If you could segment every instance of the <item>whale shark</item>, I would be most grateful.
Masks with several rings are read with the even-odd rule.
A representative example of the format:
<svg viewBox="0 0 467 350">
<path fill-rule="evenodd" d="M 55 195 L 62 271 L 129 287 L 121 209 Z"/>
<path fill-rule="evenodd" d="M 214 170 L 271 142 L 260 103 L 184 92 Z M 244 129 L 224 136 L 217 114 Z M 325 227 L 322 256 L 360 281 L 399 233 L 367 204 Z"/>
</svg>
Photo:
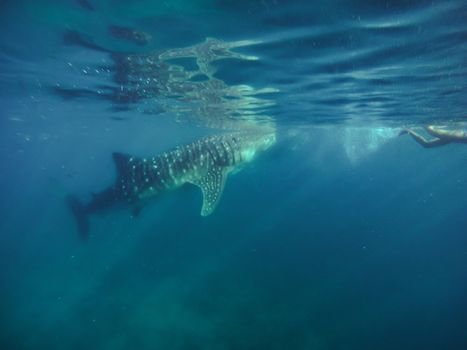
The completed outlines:
<svg viewBox="0 0 467 350">
<path fill-rule="evenodd" d="M 113 158 L 116 168 L 116 178 L 115 183 L 98 193 L 92 194 L 91 200 L 85 204 L 75 195 L 68 195 L 66 200 L 74 215 L 80 235 L 86 239 L 89 234 L 89 215 L 104 211 L 122 203 L 133 210 L 133 214 L 137 216 L 145 201 L 150 198 L 175 189 L 187 184 L 191 184 L 200 188 L 203 196 L 201 216 L 208 216 L 216 209 L 221 198 L 225 184 L 228 175 L 238 171 L 247 163 L 255 159 L 258 154 L 268 149 L 276 143 L 276 133 L 274 128 L 268 127 L 256 127 L 251 129 L 230 132 L 202 138 L 188 144 L 178 146 L 172 150 L 147 158 L 133 156 L 125 153 L 113 152 Z"/>
</svg>

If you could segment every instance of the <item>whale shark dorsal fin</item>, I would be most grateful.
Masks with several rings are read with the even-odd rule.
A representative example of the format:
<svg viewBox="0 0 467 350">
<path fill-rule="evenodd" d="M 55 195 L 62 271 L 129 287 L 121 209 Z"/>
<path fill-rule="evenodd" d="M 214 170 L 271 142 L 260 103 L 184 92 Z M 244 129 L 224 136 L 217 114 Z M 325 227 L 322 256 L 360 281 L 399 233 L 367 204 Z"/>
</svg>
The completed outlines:
<svg viewBox="0 0 467 350">
<path fill-rule="evenodd" d="M 114 152 L 112 155 L 116 168 L 118 177 L 119 176 L 123 175 L 127 172 L 129 161 L 130 163 L 131 156 L 127 154 L 118 152 Z"/>
<path fill-rule="evenodd" d="M 196 179 L 191 180 L 190 182 L 195 185 L 201 188 L 203 196 L 203 203 L 201 211 L 201 216 L 207 216 L 211 214 L 216 208 L 219 202 L 222 195 L 229 169 L 220 167 L 211 167 L 208 171 L 203 177 Z"/>
</svg>

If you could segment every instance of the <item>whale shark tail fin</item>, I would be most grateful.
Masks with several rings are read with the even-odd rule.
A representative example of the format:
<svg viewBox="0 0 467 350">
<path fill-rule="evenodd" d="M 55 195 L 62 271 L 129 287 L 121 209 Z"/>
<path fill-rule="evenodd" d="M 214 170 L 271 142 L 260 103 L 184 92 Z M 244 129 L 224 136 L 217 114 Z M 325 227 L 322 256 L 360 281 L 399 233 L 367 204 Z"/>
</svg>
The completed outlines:
<svg viewBox="0 0 467 350">
<path fill-rule="evenodd" d="M 86 208 L 82 202 L 74 195 L 70 195 L 66 197 L 66 201 L 69 207 L 73 213 L 76 221 L 78 230 L 80 235 L 83 240 L 87 239 L 89 232 L 89 223 Z"/>
</svg>

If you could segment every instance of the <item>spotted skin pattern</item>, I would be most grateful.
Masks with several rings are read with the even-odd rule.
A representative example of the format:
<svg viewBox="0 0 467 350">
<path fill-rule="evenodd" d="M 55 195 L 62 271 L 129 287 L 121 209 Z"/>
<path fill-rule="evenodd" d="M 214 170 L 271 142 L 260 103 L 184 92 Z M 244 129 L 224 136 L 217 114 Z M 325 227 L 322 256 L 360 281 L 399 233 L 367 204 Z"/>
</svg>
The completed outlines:
<svg viewBox="0 0 467 350">
<path fill-rule="evenodd" d="M 112 154 L 117 168 L 117 178 L 115 184 L 102 193 L 113 193 L 114 201 L 122 201 L 132 205 L 139 203 L 144 199 L 155 196 L 179 187 L 187 183 L 193 184 L 201 188 L 203 195 L 203 206 L 201 212 L 202 216 L 210 215 L 218 205 L 225 183 L 228 174 L 239 169 L 242 165 L 253 160 L 258 152 L 266 150 L 276 142 L 276 136 L 274 130 L 268 129 L 256 129 L 252 130 L 235 132 L 203 138 L 189 144 L 179 146 L 172 150 L 150 158 L 141 158 L 119 153 Z M 92 208 L 92 202 L 87 207 Z"/>
</svg>

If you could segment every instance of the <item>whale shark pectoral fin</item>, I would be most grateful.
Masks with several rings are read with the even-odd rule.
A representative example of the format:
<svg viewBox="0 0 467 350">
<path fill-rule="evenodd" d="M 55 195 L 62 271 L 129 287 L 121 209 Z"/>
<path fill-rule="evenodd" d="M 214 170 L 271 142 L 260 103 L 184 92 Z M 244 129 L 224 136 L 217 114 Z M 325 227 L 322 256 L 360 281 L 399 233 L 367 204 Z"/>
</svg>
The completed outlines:
<svg viewBox="0 0 467 350">
<path fill-rule="evenodd" d="M 220 167 L 213 167 L 208 170 L 206 175 L 200 178 L 189 181 L 193 184 L 201 188 L 203 196 L 203 203 L 201 211 L 201 216 L 207 216 L 211 214 L 216 208 L 219 202 L 222 195 L 229 169 Z"/>
</svg>

